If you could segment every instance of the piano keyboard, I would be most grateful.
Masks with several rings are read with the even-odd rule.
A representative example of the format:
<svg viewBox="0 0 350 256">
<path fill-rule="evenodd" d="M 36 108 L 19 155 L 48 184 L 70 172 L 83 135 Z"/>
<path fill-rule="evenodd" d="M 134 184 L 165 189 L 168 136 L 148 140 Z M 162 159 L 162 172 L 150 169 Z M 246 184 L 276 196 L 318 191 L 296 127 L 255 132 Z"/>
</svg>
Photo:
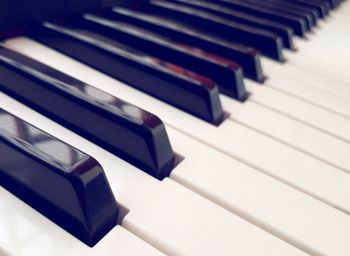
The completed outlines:
<svg viewBox="0 0 350 256">
<path fill-rule="evenodd" d="M 143 5 L 115 6 L 104 10 L 77 15 L 71 20 L 48 20 L 23 34 L 1 41 L 0 49 L 0 256 L 72 255 L 76 256 L 137 255 L 225 256 L 240 255 L 286 256 L 291 255 L 348 256 L 350 252 L 350 80 L 349 67 L 350 53 L 348 49 L 350 5 L 348 1 L 328 0 L 219 0 L 151 0 Z"/>
</svg>

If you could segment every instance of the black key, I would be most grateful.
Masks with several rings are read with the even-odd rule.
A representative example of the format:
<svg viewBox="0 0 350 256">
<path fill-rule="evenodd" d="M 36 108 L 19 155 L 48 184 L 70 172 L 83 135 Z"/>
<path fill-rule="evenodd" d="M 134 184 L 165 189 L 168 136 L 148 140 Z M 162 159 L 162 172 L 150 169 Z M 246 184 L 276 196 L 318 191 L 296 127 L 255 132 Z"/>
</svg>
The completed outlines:
<svg viewBox="0 0 350 256">
<path fill-rule="evenodd" d="M 232 0 L 207 0 L 231 9 L 244 12 L 248 14 L 263 18 L 269 19 L 276 22 L 287 25 L 293 28 L 295 34 L 302 37 L 306 35 L 305 34 L 307 29 L 305 21 L 302 19 L 289 14 L 284 14 L 274 11 L 267 9 L 269 8 L 258 7 L 251 4 L 247 2 L 243 2 Z"/>
<path fill-rule="evenodd" d="M 291 9 L 307 13 L 310 13 L 317 24 L 317 20 L 321 18 L 321 14 L 319 13 L 318 9 L 313 6 L 309 6 L 301 5 L 295 2 L 290 2 L 283 0 L 267 0 L 268 3 L 273 4 L 274 4 L 285 7 L 286 8 L 291 8 Z"/>
<path fill-rule="evenodd" d="M 266 2 L 270 4 L 279 5 L 277 6 L 282 6 L 287 9 L 288 8 L 290 8 L 294 10 L 311 14 L 313 18 L 315 23 L 317 24 L 317 20 L 322 17 L 321 16 L 317 9 L 317 8 L 310 6 L 304 6 L 296 3 L 290 2 L 283 0 L 267 0 Z"/>
<path fill-rule="evenodd" d="M 187 0 L 176 0 L 186 5 L 195 7 L 199 9 L 221 17 L 244 24 L 252 26 L 261 29 L 269 31 L 276 34 L 281 37 L 283 41 L 284 47 L 291 49 L 294 49 L 292 37 L 294 34 L 292 29 L 288 26 L 262 18 L 258 18 L 258 17 L 241 12 L 232 10 L 210 2 L 205 1 Z"/>
<path fill-rule="evenodd" d="M 93 32 L 85 30 L 79 27 L 60 25 L 51 23 L 47 23 L 40 29 L 36 30 L 32 37 L 45 44 L 88 65 L 130 85 L 162 100 L 194 115 L 213 124 L 218 125 L 223 121 L 224 115 L 219 96 L 219 90 L 215 83 L 207 78 L 170 63 L 151 56 Z"/>
<path fill-rule="evenodd" d="M 265 81 L 266 78 L 263 73 L 259 55 L 257 51 L 251 48 L 240 45 L 238 45 L 218 37 L 185 25 L 181 23 L 167 20 L 155 15 L 150 15 L 118 7 L 113 9 L 113 12 L 108 12 L 104 13 L 104 17 L 127 22 L 152 31 L 165 36 L 182 43 L 193 46 L 234 61 L 238 63 L 243 69 L 245 77 L 261 82 Z"/>
<path fill-rule="evenodd" d="M 328 8 L 327 4 L 325 4 L 318 2 L 314 0 L 284 0 L 287 2 L 301 6 L 304 6 L 313 8 L 317 9 L 318 12 L 321 18 L 325 18 L 329 13 L 330 5 Z"/>
<path fill-rule="evenodd" d="M 219 87 L 221 92 L 240 101 L 245 101 L 247 98 L 247 93 L 244 86 L 242 69 L 236 63 L 226 60 L 205 52 L 197 48 L 195 48 L 172 41 L 167 38 L 158 35 L 151 32 L 126 23 L 103 18 L 95 15 L 85 15 L 82 22 L 84 27 L 114 39 L 133 48 L 140 50 L 150 55 L 155 56 L 163 60 L 168 61 L 200 74 L 204 75 L 214 81 Z"/>
<path fill-rule="evenodd" d="M 265 8 L 271 11 L 273 11 L 277 12 L 281 14 L 286 14 L 291 15 L 298 18 L 302 18 L 304 21 L 309 31 L 317 24 L 317 21 L 315 17 L 309 12 L 300 11 L 290 7 L 286 7 L 280 4 L 277 4 L 271 3 L 267 1 L 262 2 L 258 0 L 246 0 L 242 3 L 248 3 L 259 8 Z M 238 0 L 236 1 L 242 2 L 242 0 Z"/>
<path fill-rule="evenodd" d="M 38 62 L 13 51 L 0 47 L 0 90 L 47 116 L 100 146 L 142 169 L 160 180 L 169 175 L 174 163 L 174 154 L 168 139 L 164 125 L 157 117 L 133 105 L 127 103 L 113 96 L 66 75 Z"/>
<path fill-rule="evenodd" d="M 152 0 L 147 8 L 147 11 L 173 18 L 198 28 L 205 28 L 205 30 L 212 33 L 216 33 L 225 39 L 255 47 L 263 54 L 278 61 L 284 61 L 282 50 L 283 46 L 282 39 L 275 34 L 259 29 L 228 20 L 215 15 L 182 5 L 169 2 Z"/>
<path fill-rule="evenodd" d="M 22 200 L 36 210 L 89 246 L 93 246 L 109 232 L 118 223 L 118 207 L 103 170 L 97 161 L 90 156 L 55 138 L 1 109 L 0 110 L 0 185 Z"/>
</svg>

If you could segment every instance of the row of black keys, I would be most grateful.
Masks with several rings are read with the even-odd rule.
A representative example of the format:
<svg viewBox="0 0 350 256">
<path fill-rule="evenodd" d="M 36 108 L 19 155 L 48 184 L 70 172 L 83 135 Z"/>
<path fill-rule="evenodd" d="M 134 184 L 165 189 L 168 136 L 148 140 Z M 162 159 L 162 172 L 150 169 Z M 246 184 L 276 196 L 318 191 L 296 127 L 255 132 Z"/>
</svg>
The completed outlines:
<svg viewBox="0 0 350 256">
<path fill-rule="evenodd" d="M 88 14 L 71 21 L 48 22 L 32 31 L 30 37 L 143 91 L 215 125 L 219 125 L 223 120 L 224 114 L 219 97 L 219 91 L 237 100 L 244 101 L 248 96 L 244 87 L 243 76 L 262 82 L 265 78 L 260 63 L 258 50 L 269 57 L 283 62 L 282 47 L 293 49 L 292 35 L 302 36 L 317 23 L 318 18 L 324 18 L 331 8 L 337 7 L 338 0 L 272 0 L 261 2 L 256 0 L 188 1 L 177 0 L 169 1 L 154 0 L 140 10 L 118 8 L 95 14 Z M 0 90 L 13 97 L 159 179 L 167 177 L 174 166 L 175 157 L 162 122 L 152 114 L 7 48 L 0 47 Z M 102 169 L 94 159 L 11 115 L 1 109 L 0 114 L 0 184 L 87 244 L 92 246 L 117 224 L 118 208 Z"/>
</svg>

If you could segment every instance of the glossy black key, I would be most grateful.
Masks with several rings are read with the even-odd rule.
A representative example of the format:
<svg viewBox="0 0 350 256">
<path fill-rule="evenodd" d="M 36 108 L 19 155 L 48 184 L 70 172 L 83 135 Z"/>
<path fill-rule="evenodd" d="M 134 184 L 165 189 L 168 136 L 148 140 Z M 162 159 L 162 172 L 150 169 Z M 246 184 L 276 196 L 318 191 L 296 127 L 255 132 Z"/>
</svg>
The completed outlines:
<svg viewBox="0 0 350 256">
<path fill-rule="evenodd" d="M 70 129 L 100 146 L 142 169 L 148 173 L 159 179 L 168 176 L 173 167 L 174 159 L 174 154 L 168 139 L 164 125 L 157 117 L 137 107 L 55 70 L 43 64 L 5 48 L 0 48 L 0 90 L 19 100 Z"/>
<path fill-rule="evenodd" d="M 330 7 L 327 7 L 327 4 L 321 3 L 316 1 L 306 0 L 284 0 L 287 2 L 300 6 L 304 6 L 314 8 L 317 10 L 321 18 L 325 18 L 329 13 L 329 11 Z"/>
<path fill-rule="evenodd" d="M 247 14 L 254 15 L 258 17 L 269 19 L 276 22 L 287 25 L 293 28 L 295 34 L 302 37 L 306 35 L 305 34 L 307 29 L 305 21 L 302 19 L 289 14 L 282 14 L 278 12 L 269 10 L 268 8 L 257 7 L 247 2 L 243 2 L 232 0 L 207 0 L 231 9 L 247 13 Z"/>
<path fill-rule="evenodd" d="M 128 9 L 118 7 L 113 9 L 113 12 L 109 12 L 103 13 L 104 17 L 110 18 L 121 21 L 127 22 L 152 31 L 165 36 L 182 43 L 196 47 L 231 60 L 237 62 L 243 69 L 245 77 L 261 82 L 265 81 L 266 77 L 263 73 L 259 55 L 257 51 L 251 48 L 233 43 L 213 35 L 185 25 L 182 23 L 170 21 L 159 16 L 146 14 L 141 12 L 138 12 Z"/>
<path fill-rule="evenodd" d="M 0 185 L 22 200 L 36 210 L 89 246 L 93 246 L 111 230 L 117 224 L 118 216 L 118 207 L 103 170 L 97 161 L 90 156 L 55 138 L 1 109 L 0 110 Z"/>
<path fill-rule="evenodd" d="M 185 0 L 176 0 L 188 6 L 192 6 L 199 9 L 224 18 L 261 29 L 269 31 L 276 34 L 282 38 L 284 47 L 291 49 L 294 49 L 293 42 L 292 38 L 294 34 L 292 29 L 288 26 L 262 18 L 258 18 L 258 17 L 241 12 L 232 10 L 213 3 L 207 1 Z"/>
<path fill-rule="evenodd" d="M 296 10 L 290 7 L 286 7 L 280 4 L 277 4 L 271 3 L 267 1 L 262 2 L 258 0 L 245 0 L 244 3 L 248 3 L 256 7 L 261 8 L 265 8 L 271 11 L 277 12 L 277 13 L 281 14 L 285 14 L 294 16 L 294 17 L 303 19 L 306 25 L 308 31 L 309 31 L 316 25 L 317 21 L 315 17 L 313 16 L 311 12 L 307 12 Z M 243 1 L 239 0 L 237 0 L 241 2 Z"/>
<path fill-rule="evenodd" d="M 269 4 L 282 7 L 287 10 L 294 10 L 303 13 L 312 15 L 313 21 L 315 24 L 316 25 L 317 24 L 317 20 L 321 17 L 319 12 L 318 12 L 317 8 L 308 6 L 304 6 L 291 2 L 290 2 L 283 0 L 268 0 L 264 2 Z"/>
<path fill-rule="evenodd" d="M 282 39 L 274 33 L 272 33 L 246 25 L 241 24 L 218 16 L 176 3 L 165 1 L 152 0 L 147 8 L 147 11 L 170 17 L 177 20 L 193 26 L 197 28 L 205 28 L 205 30 L 212 33 L 216 33 L 225 39 L 255 47 L 263 54 L 278 61 L 284 61 L 282 50 L 283 46 Z"/>
<path fill-rule="evenodd" d="M 200 49 L 179 43 L 154 33 L 126 23 L 103 18 L 95 15 L 84 15 L 83 26 L 90 30 L 97 32 L 114 39 L 133 48 L 140 50 L 150 55 L 155 56 L 163 60 L 168 61 L 209 78 L 215 82 L 219 87 L 221 92 L 240 101 L 245 101 L 247 98 L 247 93 L 244 86 L 242 69 L 236 63 L 205 52 Z"/>
<path fill-rule="evenodd" d="M 67 26 L 47 23 L 40 29 L 36 30 L 32 37 L 41 42 L 92 67 L 147 93 L 194 115 L 213 124 L 217 125 L 222 122 L 224 115 L 219 96 L 219 89 L 211 80 L 178 66 L 136 50 L 116 41 L 84 29 L 72 26 Z"/>
</svg>

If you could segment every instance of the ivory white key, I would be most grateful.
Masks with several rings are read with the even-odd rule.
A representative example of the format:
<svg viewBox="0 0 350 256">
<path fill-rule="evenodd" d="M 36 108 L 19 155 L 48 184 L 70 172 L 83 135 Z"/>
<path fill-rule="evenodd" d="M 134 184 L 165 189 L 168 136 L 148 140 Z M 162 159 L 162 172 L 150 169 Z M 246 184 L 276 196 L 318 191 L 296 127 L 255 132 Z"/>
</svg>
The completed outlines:
<svg viewBox="0 0 350 256">
<path fill-rule="evenodd" d="M 297 65 L 305 60 L 300 61 L 296 55 L 296 57 L 292 56 L 290 61 L 283 65 L 266 60 L 262 62 L 266 68 L 270 73 L 269 79 L 266 84 L 285 91 L 291 94 L 296 95 L 301 98 L 315 102 L 315 103 L 335 111 L 337 111 L 341 114 L 346 115 L 350 112 L 350 86 L 344 82 L 340 82 L 321 73 L 322 70 L 325 74 L 326 72 L 325 68 L 320 71 L 316 71 L 312 67 L 311 61 L 303 63 L 301 66 Z M 340 102 L 345 106 L 340 110 Z M 310 66 L 312 68 L 306 68 Z"/>
<path fill-rule="evenodd" d="M 262 86 L 251 81 L 246 81 L 246 88 L 252 93 L 250 100 L 292 118 L 337 137 L 350 143 L 350 135 L 348 131 L 350 130 L 350 124 L 349 119 L 343 117 L 304 101 L 296 97 L 291 96 L 281 91 L 275 89 L 269 86 Z M 284 83 L 286 82 L 284 78 L 284 81 L 279 81 Z"/>
<path fill-rule="evenodd" d="M 167 179 L 163 181 L 162 188 L 157 194 L 153 194 L 150 201 L 145 204 L 141 211 L 133 211 L 128 214 L 124 220 L 123 225 L 127 228 L 153 244 L 169 255 L 221 255 L 225 256 L 238 255 L 307 255 L 286 243 L 278 242 L 277 239 L 262 231 L 259 233 L 257 228 L 238 218 L 232 218 L 228 211 L 218 208 L 216 204 L 211 204 L 189 190 L 184 189 L 174 181 Z M 220 243 L 216 242 L 220 239 Z"/>
<path fill-rule="evenodd" d="M 294 245 L 313 255 L 342 255 L 350 250 L 349 233 L 350 216 L 345 214 L 278 181 L 207 146 L 189 139 L 179 132 L 172 129 L 167 129 L 176 149 L 187 157 L 172 173 L 170 178 L 175 180 L 222 206 Z M 349 201 L 347 196 L 343 197 L 338 194 L 336 198 Z M 333 179 L 334 187 L 343 181 Z M 343 174 L 343 178 L 350 182 L 348 175 Z M 324 180 L 320 179 L 319 184 L 322 188 Z M 329 232 L 330 225 L 335 233 Z M 349 185 L 346 192 L 350 193 Z M 333 239 L 336 235 L 337 239 Z"/>
<path fill-rule="evenodd" d="M 342 82 L 346 84 L 349 84 L 348 80 L 341 80 L 338 77 L 328 73 L 331 72 L 343 74 L 344 73 L 350 75 L 345 72 L 349 70 L 346 64 L 350 56 L 350 52 L 345 42 L 337 42 L 337 40 L 333 40 L 334 36 L 332 35 L 328 35 L 320 40 L 322 41 L 317 42 L 318 37 L 313 40 L 307 41 L 298 39 L 294 40 L 299 50 L 300 51 L 294 52 L 286 52 L 286 56 L 288 60 L 288 64 L 296 65 L 302 68 L 305 68 L 310 71 L 323 76 L 327 76 L 332 79 Z M 330 45 L 324 43 L 329 41 L 330 37 L 333 43 Z M 323 71 L 329 71 L 327 72 L 321 72 Z"/>
<path fill-rule="evenodd" d="M 0 186 L 0 255 L 5 256 L 45 256 L 49 255 L 56 256 L 81 256 L 79 255 L 90 256 L 135 255 L 162 256 L 162 253 L 120 226 L 116 227 L 112 230 L 93 248 L 91 248 L 79 241 L 64 230 L 47 219 L 4 189 Z"/>
<path fill-rule="evenodd" d="M 332 83 L 325 78 L 323 81 L 321 76 L 318 81 L 314 75 L 305 71 L 300 68 L 296 68 L 293 66 L 282 66 L 266 59 L 263 63 L 268 68 L 271 70 L 271 75 L 265 85 L 277 89 L 314 104 L 322 107 L 328 110 L 350 119 L 350 103 L 349 96 L 345 97 L 334 95 L 338 93 L 330 93 L 327 91 L 331 90 Z M 343 93 L 349 93 L 347 86 L 342 86 Z M 330 89 L 326 88 L 328 82 Z M 336 81 L 332 82 L 336 84 Z M 341 85 L 337 86 L 341 88 Z"/>
<path fill-rule="evenodd" d="M 145 109 L 159 116 L 167 124 L 173 126 L 221 151 L 230 156 L 243 161 L 270 175 L 314 196 L 350 214 L 350 207 L 348 199 L 347 182 L 345 182 L 350 176 L 344 172 L 287 146 L 246 127 L 228 120 L 218 127 L 213 126 L 172 107 L 119 82 L 48 48 L 27 39 L 12 40 L 12 47 L 63 72 L 76 77 L 96 87 L 118 96 Z M 281 93 L 282 97 L 274 97 L 273 90 L 264 91 L 258 95 L 262 100 L 271 98 L 276 104 L 277 108 L 285 103 L 285 108 L 292 113 L 305 111 L 302 105 L 295 109 L 293 103 L 285 99 Z M 321 115 L 317 116 L 319 108 L 314 107 L 312 112 L 307 112 L 311 117 L 315 116 L 321 120 L 315 120 L 328 124 L 330 120 L 335 120 L 331 114 L 328 119 Z M 345 127 L 341 126 L 341 122 L 333 122 L 334 127 L 340 127 L 344 129 L 348 123 L 344 121 Z M 266 87 L 255 87 L 262 89 L 270 89 Z M 344 181 L 344 186 L 337 181 Z M 252 100 L 256 98 L 253 93 Z M 349 130 L 344 130 L 345 134 Z"/>
<path fill-rule="evenodd" d="M 0 94 L 1 107 L 30 123 L 43 129 L 58 138 L 78 148 L 82 148 L 87 154 L 92 155 L 99 161 L 105 172 L 115 196 L 121 205 L 129 211 L 123 220 L 122 226 L 167 255 L 212 255 L 216 253 L 220 255 L 256 255 L 260 253 L 267 255 L 306 255 L 305 253 L 213 203 L 169 179 L 159 181 L 66 129 L 3 94 Z M 56 243 L 63 241 L 55 246 L 61 246 L 60 252 L 66 247 L 61 245 L 67 243 L 68 248 L 75 251 L 63 255 L 86 255 L 75 245 L 80 241 L 75 239 L 75 243 L 66 240 L 68 234 L 57 233 L 57 240 L 51 240 L 51 233 L 56 233 L 49 225 L 42 226 L 35 222 L 31 227 L 31 234 L 38 233 L 46 238 L 44 242 L 47 246 L 46 254 L 42 254 L 38 247 L 34 248 L 28 256 L 47 255 L 47 252 L 55 249 L 49 241 Z M 100 241 L 93 250 L 91 255 L 107 255 L 99 253 L 99 246 L 103 246 L 102 253 L 109 249 L 111 244 L 119 244 L 112 231 L 112 241 L 107 240 L 104 248 L 104 240 Z M 44 217 L 26 212 L 22 216 L 26 221 L 43 221 Z M 0 233 L 5 237 L 12 233 L 8 229 L 4 232 L 1 224 Z M 4 240 L 8 249 L 10 241 L 12 248 L 17 240 L 15 237 L 12 241 Z M 38 226 L 44 229 L 34 229 Z"/>
<path fill-rule="evenodd" d="M 350 144 L 318 130 L 271 110 L 261 106 L 253 102 L 249 101 L 242 103 L 233 100 L 225 96 L 222 96 L 223 104 L 224 108 L 231 113 L 230 119 L 239 123 L 241 123 L 249 127 L 283 142 L 302 151 L 350 173 Z"/>
<path fill-rule="evenodd" d="M 324 85 L 322 78 L 327 78 L 325 79 L 332 82 L 324 86 L 323 85 L 324 89 L 332 90 L 333 94 L 339 92 L 334 88 L 334 84 L 342 90 L 346 87 L 350 87 L 349 78 L 350 80 L 350 75 L 344 67 L 347 66 L 341 65 L 337 62 L 336 58 L 332 57 L 328 58 L 328 61 L 320 60 L 318 57 L 308 53 L 301 52 L 303 51 L 295 53 L 285 53 L 288 59 L 287 66 L 292 66 L 293 64 L 294 68 L 299 68 L 299 71 L 302 70 L 312 75 L 317 75 L 318 77 L 315 81 L 321 81 Z M 342 94 L 343 97 L 350 96 Z M 320 50 L 321 53 L 324 49 Z"/>
</svg>

